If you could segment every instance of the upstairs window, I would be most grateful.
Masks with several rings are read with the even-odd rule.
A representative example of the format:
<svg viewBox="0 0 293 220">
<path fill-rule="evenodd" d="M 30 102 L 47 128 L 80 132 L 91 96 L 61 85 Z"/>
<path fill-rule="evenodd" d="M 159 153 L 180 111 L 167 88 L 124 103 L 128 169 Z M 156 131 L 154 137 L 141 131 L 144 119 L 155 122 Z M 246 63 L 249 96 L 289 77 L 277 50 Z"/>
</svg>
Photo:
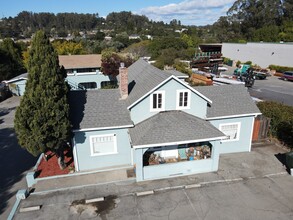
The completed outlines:
<svg viewBox="0 0 293 220">
<path fill-rule="evenodd" d="M 84 83 L 79 83 L 78 86 L 80 87 L 84 87 L 86 89 L 96 89 L 97 87 L 97 86 L 96 82 L 82 82 Z"/>
<path fill-rule="evenodd" d="M 177 90 L 177 109 L 189 109 L 190 107 L 190 90 Z"/>
<path fill-rule="evenodd" d="M 90 139 L 91 152 L 91 156 L 96 156 L 112 154 L 116 154 L 117 152 L 117 139 L 115 134 L 111 134 L 107 135 L 103 135 L 91 136 Z"/>
<path fill-rule="evenodd" d="M 236 122 L 238 123 L 232 123 L 220 124 L 219 128 L 227 137 L 226 141 L 235 141 L 239 140 L 240 132 L 240 122 Z"/>
<path fill-rule="evenodd" d="M 165 107 L 165 95 L 164 91 L 157 91 L 159 92 L 154 92 L 151 96 L 151 101 L 150 99 L 151 107 L 151 111 L 164 111 Z"/>
</svg>

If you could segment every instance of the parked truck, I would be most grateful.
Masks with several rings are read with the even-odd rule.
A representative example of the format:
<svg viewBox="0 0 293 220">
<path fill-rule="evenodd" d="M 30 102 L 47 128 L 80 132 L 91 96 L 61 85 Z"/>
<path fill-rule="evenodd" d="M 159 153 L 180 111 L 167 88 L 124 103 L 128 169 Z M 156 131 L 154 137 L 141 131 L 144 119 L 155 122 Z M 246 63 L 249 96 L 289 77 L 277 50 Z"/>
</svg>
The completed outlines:
<svg viewBox="0 0 293 220">
<path fill-rule="evenodd" d="M 248 69 L 249 69 L 252 67 L 248 64 L 240 64 L 234 71 L 234 75 L 238 76 L 239 77 L 246 77 Z M 256 79 L 266 79 L 266 75 L 267 76 L 265 72 L 261 72 L 260 70 L 253 70 L 253 75 L 254 75 Z"/>
</svg>

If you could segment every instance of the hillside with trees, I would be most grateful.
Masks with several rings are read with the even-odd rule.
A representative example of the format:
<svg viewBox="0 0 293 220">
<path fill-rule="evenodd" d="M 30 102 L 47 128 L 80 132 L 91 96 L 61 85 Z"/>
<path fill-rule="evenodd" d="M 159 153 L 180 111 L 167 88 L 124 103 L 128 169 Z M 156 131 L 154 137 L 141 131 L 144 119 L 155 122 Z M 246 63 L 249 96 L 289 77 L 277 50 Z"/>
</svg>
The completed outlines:
<svg viewBox="0 0 293 220">
<path fill-rule="evenodd" d="M 117 53 L 128 53 L 134 59 L 143 56 L 151 57 L 152 60 L 156 60 L 156 66 L 161 68 L 165 65 L 174 65 L 178 59 L 192 59 L 200 43 L 208 43 L 231 42 L 244 43 L 248 41 L 253 42 L 293 42 L 293 0 L 236 0 L 225 16 L 221 16 L 214 24 L 203 26 L 182 25 L 179 20 L 173 19 L 168 23 L 152 21 L 145 16 L 137 15 L 125 11 L 121 12 L 111 12 L 105 19 L 97 14 L 57 13 L 34 13 L 25 11 L 21 12 L 15 17 L 4 18 L 0 20 L 0 39 L 14 38 L 13 44 L 7 40 L 0 42 L 0 64 L 1 68 L 0 79 L 8 79 L 25 71 L 24 66 L 27 67 L 28 49 L 29 44 L 16 42 L 20 39 L 29 38 L 37 31 L 41 29 L 53 40 L 52 44 L 59 55 L 100 53 L 109 49 Z M 129 38 L 134 35 L 138 38 Z"/>
</svg>

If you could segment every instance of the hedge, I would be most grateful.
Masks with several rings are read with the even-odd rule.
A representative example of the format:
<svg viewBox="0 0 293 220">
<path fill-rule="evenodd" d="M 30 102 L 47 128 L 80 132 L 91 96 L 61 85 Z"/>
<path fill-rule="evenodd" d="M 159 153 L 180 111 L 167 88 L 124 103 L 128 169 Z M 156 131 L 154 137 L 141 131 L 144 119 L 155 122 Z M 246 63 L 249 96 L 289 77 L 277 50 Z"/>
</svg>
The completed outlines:
<svg viewBox="0 0 293 220">
<path fill-rule="evenodd" d="M 293 67 L 280 66 L 276 65 L 271 65 L 270 64 L 269 69 L 274 70 L 276 70 L 278 72 L 282 72 L 282 73 L 286 71 L 293 71 Z"/>
<path fill-rule="evenodd" d="M 293 148 L 293 108 L 292 106 L 288 106 L 283 104 L 270 101 L 266 101 L 264 102 L 259 102 L 257 105 L 260 110 L 263 114 L 265 116 L 269 118 L 271 118 L 270 131 L 271 135 L 276 138 L 287 146 L 291 148 Z"/>
</svg>

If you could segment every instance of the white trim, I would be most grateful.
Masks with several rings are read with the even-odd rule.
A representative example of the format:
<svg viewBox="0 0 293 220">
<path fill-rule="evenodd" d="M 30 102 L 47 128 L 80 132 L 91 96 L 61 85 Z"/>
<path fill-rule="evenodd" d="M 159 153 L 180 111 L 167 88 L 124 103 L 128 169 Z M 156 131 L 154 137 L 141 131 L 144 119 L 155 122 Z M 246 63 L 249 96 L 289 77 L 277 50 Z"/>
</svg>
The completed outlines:
<svg viewBox="0 0 293 220">
<path fill-rule="evenodd" d="M 224 119 L 233 118 L 241 117 L 252 116 L 262 115 L 262 113 L 250 113 L 248 114 L 233 115 L 223 116 L 214 117 L 206 118 L 206 120 Z"/>
<path fill-rule="evenodd" d="M 29 78 L 22 77 L 20 78 L 10 80 L 4 81 L 2 82 L 9 84 L 16 81 L 22 80 L 26 80 Z"/>
<path fill-rule="evenodd" d="M 196 90 L 194 89 L 190 86 L 179 79 L 176 76 L 172 75 L 165 80 L 159 84 L 154 88 L 141 97 L 129 106 L 127 108 L 128 110 L 134 106 L 142 100 L 147 96 L 167 82 L 172 79 L 176 80 L 178 82 L 182 85 L 189 89 L 207 101 L 207 102 L 212 103 L 212 101 L 202 94 Z"/>
<path fill-rule="evenodd" d="M 252 142 L 253 133 L 255 120 L 255 116 L 252 121 L 251 133 L 250 138 L 249 148 L 249 152 L 251 152 Z"/>
<path fill-rule="evenodd" d="M 76 74 L 72 73 L 67 73 L 67 76 L 74 76 Z"/>
<path fill-rule="evenodd" d="M 91 128 L 79 129 L 74 129 L 73 132 L 85 131 L 89 131 L 102 130 L 117 129 L 126 128 L 130 128 L 135 126 L 133 124 L 131 125 L 118 126 L 106 127 Z"/>
<path fill-rule="evenodd" d="M 72 138 L 73 144 L 73 153 L 74 159 L 75 171 L 79 171 L 78 158 L 77 153 L 77 149 L 75 141 L 75 138 Z"/>
<path fill-rule="evenodd" d="M 153 92 L 150 96 L 150 112 L 156 112 L 165 111 L 165 92 L 164 90 L 161 90 Z M 158 94 L 156 95 L 161 94 L 162 96 L 162 104 L 161 102 L 162 107 L 160 108 L 158 108 L 154 109 L 153 106 L 153 96 L 154 94 Z"/>
<path fill-rule="evenodd" d="M 98 75 L 97 72 L 86 72 L 82 73 L 76 73 L 76 76 L 83 75 Z"/>
<path fill-rule="evenodd" d="M 116 134 L 112 133 L 114 134 L 107 134 L 99 135 L 95 135 L 89 136 L 90 142 L 90 147 L 91 155 L 89 155 L 93 157 L 97 156 L 101 156 L 108 155 L 118 154 L 117 147 L 117 138 Z M 93 147 L 94 147 L 93 145 L 92 138 L 98 138 L 101 137 L 113 137 L 114 149 L 114 151 L 109 153 L 94 153 Z"/>
<path fill-rule="evenodd" d="M 191 95 L 191 94 L 190 90 L 186 89 L 178 89 L 180 90 L 176 90 L 176 110 L 189 109 L 190 109 Z M 188 93 L 187 97 L 188 95 L 187 100 L 187 106 L 179 106 L 180 100 L 180 93 L 184 93 L 183 94 L 186 92 Z M 184 101 L 184 94 L 183 96 L 183 103 Z"/>
<path fill-rule="evenodd" d="M 225 139 L 220 142 L 228 142 L 239 141 L 240 136 L 241 122 L 232 122 L 230 123 L 223 123 L 219 124 L 219 129 L 221 132 L 225 134 L 222 130 L 222 127 L 225 126 L 233 125 L 237 125 L 237 131 L 236 136 L 237 134 L 236 138 L 232 139 Z"/>
<path fill-rule="evenodd" d="M 141 145 L 137 145 L 133 146 L 134 149 L 145 148 L 153 147 L 164 146 L 178 145 L 182 144 L 186 144 L 196 142 L 212 141 L 215 140 L 222 140 L 227 137 L 225 136 L 221 136 L 217 137 L 203 139 L 191 140 L 190 140 L 174 142 L 161 143 L 151 144 Z"/>
</svg>

